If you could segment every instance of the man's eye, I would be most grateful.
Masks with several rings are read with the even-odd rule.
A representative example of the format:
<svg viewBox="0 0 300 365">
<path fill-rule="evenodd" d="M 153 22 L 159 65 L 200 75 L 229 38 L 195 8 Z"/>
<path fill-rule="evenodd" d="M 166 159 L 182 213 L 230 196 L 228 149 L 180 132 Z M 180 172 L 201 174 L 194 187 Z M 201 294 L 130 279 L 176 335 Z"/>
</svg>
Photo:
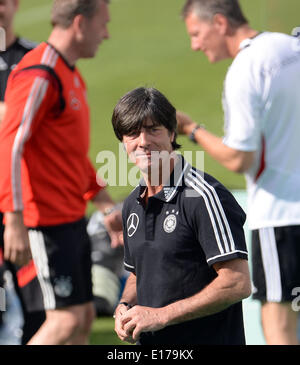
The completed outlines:
<svg viewBox="0 0 300 365">
<path fill-rule="evenodd" d="M 136 131 L 133 132 L 128 135 L 130 138 L 134 138 L 138 137 L 140 133 Z"/>
</svg>

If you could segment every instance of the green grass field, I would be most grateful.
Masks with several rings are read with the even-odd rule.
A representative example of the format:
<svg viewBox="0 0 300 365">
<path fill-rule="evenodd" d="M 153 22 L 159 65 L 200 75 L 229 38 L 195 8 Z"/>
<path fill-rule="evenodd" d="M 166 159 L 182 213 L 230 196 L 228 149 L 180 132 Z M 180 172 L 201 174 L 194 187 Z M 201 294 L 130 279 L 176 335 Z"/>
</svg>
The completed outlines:
<svg viewBox="0 0 300 365">
<path fill-rule="evenodd" d="M 114 322 L 113 318 L 107 317 L 103 317 L 105 318 L 98 319 L 94 321 L 93 328 L 90 340 L 90 344 L 93 345 L 120 345 L 124 344 L 118 337 L 114 331 L 113 329 L 114 327 Z"/>
<path fill-rule="evenodd" d="M 87 82 L 89 102 L 91 107 L 92 123 L 90 156 L 97 170 L 102 166 L 96 163 L 96 156 L 101 151 L 106 150 L 118 153 L 118 142 L 114 136 L 110 121 L 113 108 L 120 97 L 126 92 L 138 86 L 154 86 L 164 93 L 177 108 L 188 113 L 196 120 L 205 124 L 209 130 L 221 136 L 223 129 L 223 118 L 221 99 L 223 80 L 230 62 L 226 61 L 216 65 L 210 65 L 203 54 L 191 52 L 184 24 L 180 17 L 180 11 L 185 0 L 111 0 L 110 40 L 103 43 L 95 59 L 80 61 L 78 65 Z M 240 0 L 251 25 L 258 30 L 280 31 L 290 34 L 293 28 L 300 25 L 300 0 Z M 15 24 L 20 35 L 36 41 L 46 40 L 51 29 L 49 20 L 52 0 L 23 0 Z M 214 176 L 230 189 L 239 189 L 245 187 L 244 177 L 227 171 L 208 156 L 205 156 L 205 170 Z M 112 334 L 113 320 L 106 318 L 95 322 L 91 343 L 96 344 L 118 344 L 118 339 Z M 109 190 L 114 199 L 121 200 L 131 191 L 132 186 L 109 186 Z M 183 145 L 183 149 L 196 151 L 197 147 L 182 136 L 178 141 Z M 88 213 L 93 211 L 90 205 Z"/>
</svg>

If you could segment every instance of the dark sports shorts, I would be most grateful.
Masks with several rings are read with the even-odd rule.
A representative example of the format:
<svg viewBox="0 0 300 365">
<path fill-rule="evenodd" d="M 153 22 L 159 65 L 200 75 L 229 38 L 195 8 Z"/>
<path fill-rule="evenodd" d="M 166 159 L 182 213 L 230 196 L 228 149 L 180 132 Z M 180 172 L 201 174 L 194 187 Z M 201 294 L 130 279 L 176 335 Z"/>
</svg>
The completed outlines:
<svg viewBox="0 0 300 365">
<path fill-rule="evenodd" d="M 90 240 L 86 230 L 86 218 L 81 219 L 81 220 L 71 223 L 48 227 L 42 227 L 28 228 L 31 250 L 37 274 L 37 278 L 39 285 L 33 285 L 33 283 L 29 286 L 31 291 L 30 295 L 25 295 L 26 288 L 23 289 L 23 294 L 27 309 L 30 311 L 31 304 L 37 310 L 41 309 L 50 310 L 76 305 L 83 304 L 93 300 L 91 272 L 91 249 Z"/>
<path fill-rule="evenodd" d="M 290 226 L 271 228 L 264 228 L 252 231 L 252 257 L 253 283 L 254 287 L 253 294 L 253 299 L 270 302 L 291 302 L 295 297 L 295 293 L 299 293 L 300 289 L 300 225 Z"/>
</svg>

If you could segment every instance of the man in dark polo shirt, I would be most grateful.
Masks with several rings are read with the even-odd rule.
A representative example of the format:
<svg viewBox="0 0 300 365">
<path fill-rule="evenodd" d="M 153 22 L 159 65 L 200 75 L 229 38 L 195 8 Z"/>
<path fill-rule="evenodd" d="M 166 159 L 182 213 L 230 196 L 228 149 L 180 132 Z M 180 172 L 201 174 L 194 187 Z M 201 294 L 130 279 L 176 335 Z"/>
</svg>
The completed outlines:
<svg viewBox="0 0 300 365">
<path fill-rule="evenodd" d="M 161 345 L 166 344 L 245 344 L 242 308 L 242 299 L 250 296 L 250 282 L 247 258 L 247 252 L 243 229 L 245 214 L 228 190 L 212 177 L 192 167 L 179 155 L 173 151 L 180 146 L 176 142 L 176 110 L 160 92 L 152 88 L 137 88 L 121 98 L 114 110 L 112 121 L 116 136 L 123 142 L 128 155 L 141 171 L 143 178 L 126 200 L 123 207 L 123 219 L 125 254 L 125 268 L 131 272 L 119 304 L 115 313 L 115 329 L 120 339 L 132 343 Z"/>
</svg>

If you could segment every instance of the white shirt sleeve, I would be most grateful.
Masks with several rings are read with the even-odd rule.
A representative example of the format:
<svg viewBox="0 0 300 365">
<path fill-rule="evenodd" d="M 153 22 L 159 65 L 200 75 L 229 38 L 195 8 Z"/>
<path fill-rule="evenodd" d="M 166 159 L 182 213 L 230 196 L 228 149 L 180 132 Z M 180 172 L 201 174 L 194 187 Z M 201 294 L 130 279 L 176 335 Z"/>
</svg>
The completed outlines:
<svg viewBox="0 0 300 365">
<path fill-rule="evenodd" d="M 252 68 L 251 61 L 243 55 L 238 55 L 232 64 L 227 74 L 224 85 L 223 98 L 223 106 L 225 118 L 225 124 L 224 128 L 225 132 L 223 143 L 232 148 L 243 151 L 254 151 L 258 150 L 261 142 L 261 99 L 258 92 L 259 86 Z"/>
</svg>

